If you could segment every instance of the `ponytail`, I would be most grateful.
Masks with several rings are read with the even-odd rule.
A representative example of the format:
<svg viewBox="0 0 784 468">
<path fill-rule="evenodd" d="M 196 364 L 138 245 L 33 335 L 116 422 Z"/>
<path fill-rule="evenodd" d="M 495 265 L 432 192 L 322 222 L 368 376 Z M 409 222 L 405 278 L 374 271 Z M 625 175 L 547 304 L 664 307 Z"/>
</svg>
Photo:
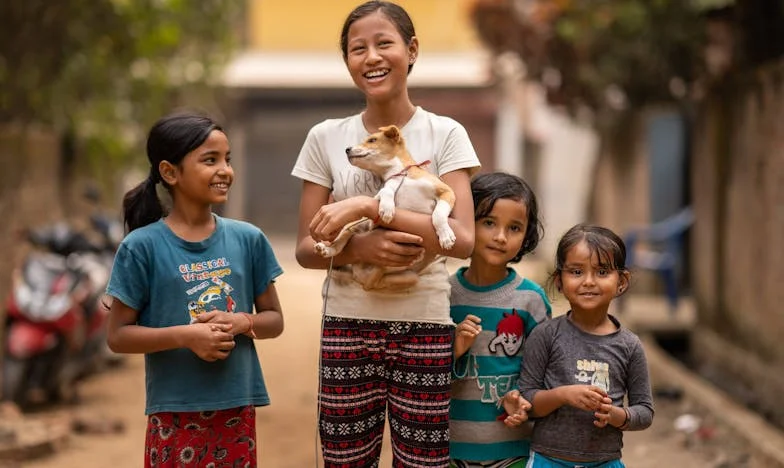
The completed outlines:
<svg viewBox="0 0 784 468">
<path fill-rule="evenodd" d="M 155 222 L 163 216 L 164 211 L 156 192 L 156 184 L 152 175 L 124 195 L 123 202 L 124 222 L 128 232 Z"/>
<path fill-rule="evenodd" d="M 158 170 L 160 163 L 165 161 L 175 166 L 179 165 L 186 155 L 203 144 L 213 130 L 217 130 L 223 132 L 222 128 L 209 117 L 193 113 L 175 113 L 161 118 L 150 129 L 147 141 L 147 158 L 150 164 L 150 172 L 147 179 L 125 194 L 123 201 L 124 223 L 128 232 L 148 225 L 160 219 L 167 212 L 169 207 L 164 207 L 159 198 L 156 188 L 159 183 L 163 186 L 164 192 L 170 188 L 162 179 Z"/>
</svg>

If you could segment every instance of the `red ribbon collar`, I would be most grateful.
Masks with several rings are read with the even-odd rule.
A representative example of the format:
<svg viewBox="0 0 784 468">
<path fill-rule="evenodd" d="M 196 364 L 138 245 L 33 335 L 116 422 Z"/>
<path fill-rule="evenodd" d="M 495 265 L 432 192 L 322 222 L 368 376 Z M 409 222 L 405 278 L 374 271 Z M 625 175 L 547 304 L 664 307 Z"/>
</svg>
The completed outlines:
<svg viewBox="0 0 784 468">
<path fill-rule="evenodd" d="M 428 159 L 423 161 L 419 163 L 407 165 L 403 170 L 397 173 L 390 176 L 387 180 L 388 180 L 394 177 L 401 176 L 406 176 L 411 168 L 416 167 L 422 168 L 423 166 L 427 166 L 432 162 Z"/>
</svg>

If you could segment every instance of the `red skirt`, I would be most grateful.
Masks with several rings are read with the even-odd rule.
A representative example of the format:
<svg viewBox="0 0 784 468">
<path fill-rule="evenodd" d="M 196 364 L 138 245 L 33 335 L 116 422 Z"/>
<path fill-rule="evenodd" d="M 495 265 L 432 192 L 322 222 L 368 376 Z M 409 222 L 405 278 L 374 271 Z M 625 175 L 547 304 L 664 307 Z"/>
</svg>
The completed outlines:
<svg viewBox="0 0 784 468">
<path fill-rule="evenodd" d="M 257 466 L 256 455 L 255 408 L 250 406 L 224 410 L 199 412 L 156 413 L 148 416 L 145 447 L 145 468 L 204 467 L 241 467 L 253 468 Z"/>
</svg>

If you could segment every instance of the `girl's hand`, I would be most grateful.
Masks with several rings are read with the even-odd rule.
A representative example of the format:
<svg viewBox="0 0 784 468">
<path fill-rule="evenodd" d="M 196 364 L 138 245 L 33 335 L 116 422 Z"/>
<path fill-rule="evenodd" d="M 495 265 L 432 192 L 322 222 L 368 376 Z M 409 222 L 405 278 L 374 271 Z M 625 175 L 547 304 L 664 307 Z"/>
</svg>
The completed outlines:
<svg viewBox="0 0 784 468">
<path fill-rule="evenodd" d="M 244 334 L 248 332 L 250 323 L 246 317 L 244 317 L 239 313 L 229 313 L 222 311 L 210 311 L 198 315 L 196 319 L 198 323 L 206 323 L 227 325 L 230 327 L 226 330 L 235 336 L 239 334 Z"/>
<path fill-rule="evenodd" d="M 231 325 L 226 323 L 195 323 L 187 327 L 189 335 L 187 339 L 187 347 L 192 351 L 200 358 L 209 362 L 226 359 L 229 355 L 231 350 L 235 347 L 234 335 L 229 332 Z"/>
<path fill-rule="evenodd" d="M 482 331 L 481 320 L 479 317 L 470 314 L 466 316 L 464 320 L 457 325 L 455 333 L 454 348 L 454 354 L 455 358 L 459 358 L 468 351 L 473 344 L 477 336 Z"/>
<path fill-rule="evenodd" d="M 381 228 L 354 236 L 346 247 L 352 257 L 370 264 L 387 267 L 408 267 L 422 259 L 426 251 L 422 245 L 423 239 L 417 235 L 399 231 L 395 231 Z"/>
<path fill-rule="evenodd" d="M 604 427 L 610 424 L 610 420 L 613 406 L 612 401 L 609 397 L 605 397 L 600 405 L 599 409 L 593 414 L 596 418 L 593 424 L 597 427 Z"/>
<path fill-rule="evenodd" d="M 523 398 L 518 390 L 512 390 L 502 397 L 502 404 L 508 416 L 502 421 L 509 427 L 515 427 L 520 425 L 524 422 L 528 420 L 528 412 L 531 408 L 531 404 L 524 398 Z"/>
<path fill-rule="evenodd" d="M 331 241 L 335 239 L 342 228 L 348 223 L 364 217 L 376 218 L 371 213 L 372 208 L 376 206 L 376 202 L 371 197 L 363 196 L 355 196 L 344 200 L 323 205 L 318 210 L 312 219 L 309 226 L 310 233 L 313 240 L 317 242 L 324 241 Z"/>
<path fill-rule="evenodd" d="M 558 389 L 564 402 L 564 403 L 576 408 L 588 411 L 599 411 L 607 396 L 606 392 L 596 386 L 584 385 L 567 385 Z"/>
</svg>

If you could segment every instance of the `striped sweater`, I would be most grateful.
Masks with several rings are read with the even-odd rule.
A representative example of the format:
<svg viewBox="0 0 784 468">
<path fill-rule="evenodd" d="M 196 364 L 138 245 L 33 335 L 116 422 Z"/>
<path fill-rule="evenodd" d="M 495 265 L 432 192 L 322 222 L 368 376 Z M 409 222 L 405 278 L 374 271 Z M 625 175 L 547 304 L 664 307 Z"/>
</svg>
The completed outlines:
<svg viewBox="0 0 784 468">
<path fill-rule="evenodd" d="M 525 339 L 538 324 L 551 317 L 551 308 L 543 289 L 535 283 L 520 276 L 509 267 L 507 277 L 494 285 L 480 287 L 468 283 L 463 276 L 467 268 L 463 267 L 450 277 L 451 293 L 451 317 L 455 323 L 460 323 L 469 314 L 478 316 L 481 320 L 482 331 L 468 352 L 454 362 L 450 412 L 450 457 L 458 460 L 487 461 L 526 456 L 529 450 L 530 424 L 510 429 L 497 419 L 504 411 L 498 407 L 499 399 L 513 387 L 519 376 Z"/>
</svg>

